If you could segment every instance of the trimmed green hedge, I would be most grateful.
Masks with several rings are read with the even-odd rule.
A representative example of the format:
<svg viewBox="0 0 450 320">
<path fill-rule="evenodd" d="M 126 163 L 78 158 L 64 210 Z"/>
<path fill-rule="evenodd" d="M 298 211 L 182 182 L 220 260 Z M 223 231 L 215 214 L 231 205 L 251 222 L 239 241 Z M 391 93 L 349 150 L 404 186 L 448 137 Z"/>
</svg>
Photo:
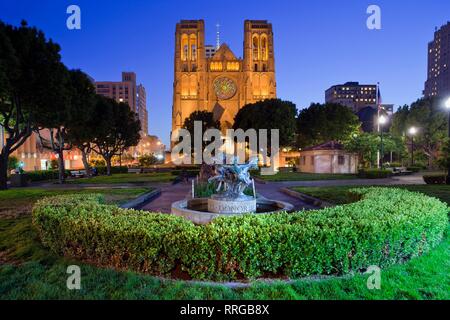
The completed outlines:
<svg viewBox="0 0 450 320">
<path fill-rule="evenodd" d="M 422 168 L 421 166 L 410 166 L 406 168 L 408 169 L 406 170 L 414 172 L 415 173 L 419 172 L 423 169 Z"/>
<path fill-rule="evenodd" d="M 40 181 L 55 180 L 59 179 L 59 171 L 57 170 L 38 170 L 36 171 L 27 171 L 26 173 L 31 181 Z M 70 174 L 70 170 L 65 170 L 65 173 L 66 177 L 71 175 Z"/>
<path fill-rule="evenodd" d="M 112 166 L 111 169 L 111 174 L 127 173 L 128 171 L 128 167 L 126 166 Z M 98 172 L 99 175 L 106 175 L 107 171 L 107 170 L 106 166 L 96 166 L 96 168 Z"/>
<path fill-rule="evenodd" d="M 115 206 L 102 204 L 102 197 L 98 195 L 83 195 L 59 196 L 40 200 L 33 209 L 33 223 L 37 228 L 43 243 L 56 253 L 79 258 L 102 265 L 160 275 L 199 279 L 227 280 L 285 275 L 291 277 L 322 274 L 342 274 L 361 271 L 371 265 L 377 265 L 381 268 L 419 256 L 427 252 L 441 241 L 448 222 L 448 206 L 434 198 L 400 189 L 377 188 L 353 189 L 353 195 L 357 195 L 360 200 L 352 204 L 319 210 L 288 213 L 249 215 L 219 218 L 204 226 L 197 226 L 183 218 L 171 215 L 121 209 Z"/>
<path fill-rule="evenodd" d="M 445 185 L 446 183 L 446 175 L 442 174 L 443 175 L 425 175 L 424 174 L 423 179 L 426 184 L 434 184 Z"/>
</svg>

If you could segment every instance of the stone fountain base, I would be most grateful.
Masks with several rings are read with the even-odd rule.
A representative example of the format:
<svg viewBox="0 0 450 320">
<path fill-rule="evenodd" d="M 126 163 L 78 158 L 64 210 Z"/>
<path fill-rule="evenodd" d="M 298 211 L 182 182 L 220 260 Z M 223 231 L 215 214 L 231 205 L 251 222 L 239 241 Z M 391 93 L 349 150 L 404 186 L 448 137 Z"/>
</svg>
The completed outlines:
<svg viewBox="0 0 450 320">
<path fill-rule="evenodd" d="M 208 205 L 209 198 L 197 198 L 195 199 L 183 200 L 172 203 L 171 213 L 178 216 L 181 216 L 197 224 L 206 224 L 218 217 L 228 216 L 227 217 L 242 215 L 242 213 L 219 213 L 209 212 Z M 274 200 L 270 200 L 263 198 L 258 198 L 256 201 L 256 212 L 252 211 L 256 214 L 272 213 L 286 211 L 291 211 L 294 209 L 293 205 L 285 202 Z"/>
<path fill-rule="evenodd" d="M 227 214 L 247 213 L 251 213 L 256 212 L 257 208 L 256 199 L 252 197 L 244 196 L 240 198 L 236 199 L 231 199 L 223 197 L 217 196 L 213 196 L 208 199 L 207 203 L 208 207 L 208 211 L 212 213 Z"/>
</svg>

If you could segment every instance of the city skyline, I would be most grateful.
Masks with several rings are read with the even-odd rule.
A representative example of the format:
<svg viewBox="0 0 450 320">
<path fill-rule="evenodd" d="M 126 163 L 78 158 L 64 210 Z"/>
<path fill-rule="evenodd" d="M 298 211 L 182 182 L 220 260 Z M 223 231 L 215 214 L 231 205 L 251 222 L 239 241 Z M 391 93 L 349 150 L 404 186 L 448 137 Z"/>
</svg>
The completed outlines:
<svg viewBox="0 0 450 320">
<path fill-rule="evenodd" d="M 62 60 L 69 68 L 79 68 L 97 80 L 115 79 L 120 72 L 127 70 L 135 72 L 146 89 L 150 134 L 158 135 L 167 146 L 169 141 L 172 102 L 174 34 L 176 22 L 182 19 L 204 19 L 206 27 L 206 44 L 214 45 L 216 41 L 216 23 L 221 22 L 221 43 L 227 43 L 236 54 L 242 52 L 242 27 L 245 19 L 267 19 L 273 24 L 276 59 L 278 97 L 295 102 L 298 109 L 308 107 L 311 102 L 324 102 L 324 90 L 333 85 L 350 81 L 365 83 L 380 82 L 383 101 L 398 105 L 409 104 L 421 97 L 427 75 L 427 47 L 436 29 L 447 23 L 450 4 L 443 1 L 434 1 L 418 4 L 409 4 L 406 0 L 393 3 L 377 1 L 382 13 L 382 30 L 368 30 L 366 25 L 368 1 L 348 5 L 344 8 L 336 1 L 319 1 L 313 3 L 287 1 L 281 6 L 262 1 L 229 2 L 229 6 L 239 7 L 239 10 L 220 10 L 219 5 L 204 1 L 196 1 L 180 10 L 180 2 L 158 3 L 132 2 L 124 9 L 120 3 L 77 1 L 82 13 L 82 30 L 68 30 L 65 26 L 67 5 L 74 4 L 67 1 L 57 2 L 43 1 L 38 4 L 28 1 L 22 1 L 13 7 L 5 3 L 0 5 L 1 19 L 6 22 L 18 25 L 22 19 L 42 30 L 50 38 L 61 45 Z"/>
</svg>

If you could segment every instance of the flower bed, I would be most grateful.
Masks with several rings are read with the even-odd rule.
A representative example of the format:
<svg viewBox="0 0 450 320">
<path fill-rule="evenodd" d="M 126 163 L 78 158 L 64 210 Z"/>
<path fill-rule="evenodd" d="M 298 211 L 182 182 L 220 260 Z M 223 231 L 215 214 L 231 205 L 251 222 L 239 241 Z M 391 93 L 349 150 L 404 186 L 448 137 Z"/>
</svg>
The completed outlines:
<svg viewBox="0 0 450 320">
<path fill-rule="evenodd" d="M 74 257 L 101 265 L 187 279 L 227 280 L 276 276 L 297 277 L 320 274 L 342 274 L 361 271 L 371 265 L 383 267 L 402 262 L 427 252 L 441 241 L 448 222 L 448 206 L 434 198 L 400 189 L 367 188 L 352 190 L 361 200 L 352 204 L 319 210 L 265 215 L 245 215 L 238 217 L 220 218 L 205 226 L 197 226 L 181 217 L 119 208 L 115 206 L 102 204 L 102 197 L 98 195 L 60 196 L 44 199 L 38 202 L 33 209 L 33 223 L 37 228 L 43 243 L 58 254 Z"/>
</svg>

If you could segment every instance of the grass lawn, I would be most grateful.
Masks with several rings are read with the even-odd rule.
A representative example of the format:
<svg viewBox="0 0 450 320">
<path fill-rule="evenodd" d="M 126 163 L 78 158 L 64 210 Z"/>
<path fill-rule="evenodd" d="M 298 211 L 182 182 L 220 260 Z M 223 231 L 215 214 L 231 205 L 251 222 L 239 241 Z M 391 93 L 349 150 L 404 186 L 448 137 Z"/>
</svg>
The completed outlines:
<svg viewBox="0 0 450 320">
<path fill-rule="evenodd" d="M 338 204 L 343 204 L 348 203 L 348 199 L 347 194 L 348 190 L 359 186 L 340 186 L 336 187 L 295 187 L 291 189 L 326 201 L 331 203 Z M 411 191 L 420 192 L 430 196 L 438 198 L 450 205 L 450 186 L 446 185 L 405 185 L 403 186 L 394 186 L 397 188 L 403 188 Z"/>
<path fill-rule="evenodd" d="M 171 172 L 163 172 L 161 173 L 144 173 L 140 174 L 132 173 L 114 174 L 110 176 L 100 176 L 88 178 L 81 178 L 74 180 L 69 180 L 66 182 L 73 184 L 105 184 L 128 183 L 134 183 L 139 184 L 151 182 L 170 182 L 175 180 L 176 176 L 171 174 Z"/>
<path fill-rule="evenodd" d="M 31 218 L 29 214 L 13 218 L 0 218 L 0 299 L 450 299 L 450 282 L 447 274 L 450 269 L 450 240 L 447 236 L 441 244 L 427 255 L 414 259 L 403 265 L 397 265 L 383 270 L 381 276 L 381 290 L 369 290 L 366 286 L 368 275 L 356 275 L 352 277 L 321 279 L 304 279 L 295 281 L 291 284 L 276 282 L 268 284 L 257 281 L 247 288 L 233 289 L 220 285 L 195 284 L 179 281 L 164 280 L 142 274 L 104 269 L 63 258 L 54 255 L 41 245 L 31 224 Z M 81 267 L 81 290 L 70 291 L 66 287 L 67 274 L 66 267 L 74 263 Z M 442 186 L 408 186 L 407 188 L 424 188 L 425 193 L 439 197 L 450 204 L 449 189 L 442 191 Z M 348 188 L 335 188 L 334 193 L 345 193 Z M 17 196 L 7 195 L 8 201 L 15 201 L 20 193 L 16 192 Z M 0 199 L 6 198 L 0 192 Z"/>
<path fill-rule="evenodd" d="M 316 174 L 312 173 L 292 172 L 280 172 L 274 175 L 258 175 L 257 177 L 266 181 L 270 181 L 274 182 L 279 181 L 307 181 L 328 180 L 339 180 L 358 179 L 357 175 L 353 174 Z"/>
<path fill-rule="evenodd" d="M 120 204 L 152 190 L 149 188 L 138 188 L 116 189 L 97 189 L 93 188 L 89 189 L 71 190 L 58 190 L 39 188 L 21 188 L 19 189 L 11 189 L 4 191 L 0 191 L 0 218 L 7 216 L 17 217 L 23 214 L 27 215 L 31 215 L 31 209 L 35 201 L 47 196 L 78 193 L 101 193 L 105 195 L 105 199 L 107 203 L 116 204 Z"/>
</svg>

